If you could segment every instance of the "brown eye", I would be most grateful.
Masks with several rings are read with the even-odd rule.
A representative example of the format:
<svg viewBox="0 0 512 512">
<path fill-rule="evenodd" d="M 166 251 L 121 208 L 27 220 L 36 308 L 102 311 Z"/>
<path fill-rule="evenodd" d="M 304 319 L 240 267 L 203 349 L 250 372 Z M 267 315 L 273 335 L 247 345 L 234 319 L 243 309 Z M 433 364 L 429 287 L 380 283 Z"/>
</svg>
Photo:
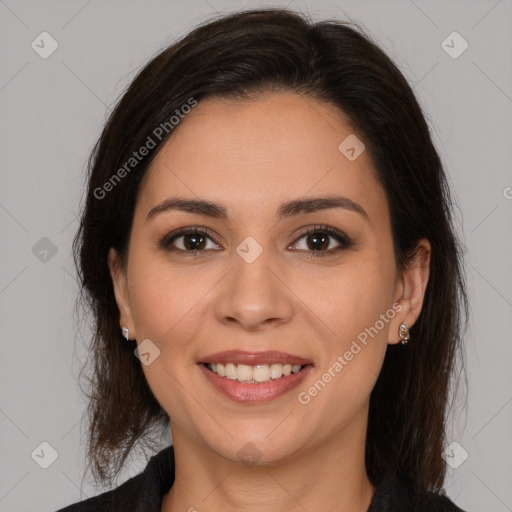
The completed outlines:
<svg viewBox="0 0 512 512">
<path fill-rule="evenodd" d="M 308 247 L 308 249 L 313 250 L 327 250 L 333 237 L 324 233 L 319 232 L 311 234 L 305 235 L 306 239 L 306 243 Z"/>
<path fill-rule="evenodd" d="M 159 246 L 169 251 L 178 252 L 189 252 L 193 253 L 196 251 L 202 252 L 206 250 L 218 250 L 218 245 L 214 241 L 211 234 L 207 231 L 201 228 L 188 227 L 167 235 L 160 241 Z M 210 246 L 207 245 L 211 242 Z"/>
<path fill-rule="evenodd" d="M 301 249 L 299 246 L 298 250 L 307 252 L 312 257 L 328 255 L 353 246 L 352 240 L 342 232 L 328 226 L 315 226 L 309 228 L 302 233 L 298 240 L 306 240 Z M 300 245 L 296 242 L 293 247 Z"/>
<path fill-rule="evenodd" d="M 324 225 L 318 226 L 310 227 L 304 231 L 290 248 L 306 253 L 308 257 L 327 256 L 354 245 L 351 239 L 339 230 Z M 196 255 L 200 252 L 207 252 L 213 250 L 222 250 L 218 244 L 214 241 L 214 235 L 204 228 L 192 227 L 187 227 L 167 235 L 160 241 L 159 246 L 171 252 Z M 305 240 L 303 247 L 297 247 L 298 241 Z"/>
<path fill-rule="evenodd" d="M 197 250 L 204 249 L 206 245 L 206 237 L 201 234 L 197 233 L 187 234 L 177 238 L 183 238 L 183 245 L 185 249 L 190 250 Z"/>
</svg>

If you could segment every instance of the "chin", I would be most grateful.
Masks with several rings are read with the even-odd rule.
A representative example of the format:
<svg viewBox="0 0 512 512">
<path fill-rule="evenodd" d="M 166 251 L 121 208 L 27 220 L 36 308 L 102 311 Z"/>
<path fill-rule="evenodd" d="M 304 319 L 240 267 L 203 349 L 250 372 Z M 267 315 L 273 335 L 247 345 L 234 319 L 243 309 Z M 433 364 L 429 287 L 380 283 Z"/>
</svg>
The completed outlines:
<svg viewBox="0 0 512 512">
<path fill-rule="evenodd" d="M 237 437 L 233 439 L 227 435 L 223 444 L 210 445 L 212 450 L 228 460 L 235 462 L 240 462 L 248 466 L 255 466 L 276 465 L 284 462 L 295 454 L 299 450 L 301 445 L 299 440 L 288 431 L 285 439 L 269 439 L 267 430 L 260 435 L 244 436 Z M 293 438 L 293 444 L 288 442 Z"/>
</svg>

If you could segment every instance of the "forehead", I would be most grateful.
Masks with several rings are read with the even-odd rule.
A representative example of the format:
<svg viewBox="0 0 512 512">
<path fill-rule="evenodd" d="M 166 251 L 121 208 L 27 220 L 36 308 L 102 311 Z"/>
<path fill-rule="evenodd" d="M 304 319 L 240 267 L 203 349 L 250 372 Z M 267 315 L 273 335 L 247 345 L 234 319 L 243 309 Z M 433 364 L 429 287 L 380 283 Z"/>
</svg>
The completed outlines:
<svg viewBox="0 0 512 512">
<path fill-rule="evenodd" d="M 141 209 L 146 211 L 170 195 L 207 198 L 227 205 L 228 209 L 256 209 L 262 214 L 262 205 L 269 209 L 274 201 L 276 208 L 281 202 L 309 195 L 341 194 L 364 204 L 369 214 L 382 215 L 382 208 L 386 208 L 384 192 L 378 182 L 369 153 L 362 148 L 363 139 L 355 134 L 347 116 L 332 105 L 296 93 L 272 93 L 250 100 L 232 100 L 209 98 L 199 103 L 180 123 L 156 156 L 147 172 L 139 191 Z M 347 144 L 362 153 L 355 159 L 347 159 Z"/>
</svg>

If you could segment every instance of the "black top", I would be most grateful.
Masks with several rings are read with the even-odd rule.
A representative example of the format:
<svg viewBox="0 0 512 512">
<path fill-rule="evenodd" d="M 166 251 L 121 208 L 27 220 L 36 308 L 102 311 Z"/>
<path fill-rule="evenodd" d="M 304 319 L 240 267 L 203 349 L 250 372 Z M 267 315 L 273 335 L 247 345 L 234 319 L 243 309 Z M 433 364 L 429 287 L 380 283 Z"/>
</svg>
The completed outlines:
<svg viewBox="0 0 512 512">
<path fill-rule="evenodd" d="M 57 512 L 157 512 L 161 512 L 162 497 L 170 490 L 175 477 L 173 447 L 169 446 L 152 457 L 143 472 L 131 478 L 115 489 L 103 493 L 99 495 L 61 509 Z M 402 480 L 389 476 L 381 481 L 377 486 L 369 508 L 368 512 L 464 512 L 445 496 L 432 493 L 428 493 L 421 502 L 419 507 L 414 511 L 410 503 L 408 488 Z"/>
</svg>

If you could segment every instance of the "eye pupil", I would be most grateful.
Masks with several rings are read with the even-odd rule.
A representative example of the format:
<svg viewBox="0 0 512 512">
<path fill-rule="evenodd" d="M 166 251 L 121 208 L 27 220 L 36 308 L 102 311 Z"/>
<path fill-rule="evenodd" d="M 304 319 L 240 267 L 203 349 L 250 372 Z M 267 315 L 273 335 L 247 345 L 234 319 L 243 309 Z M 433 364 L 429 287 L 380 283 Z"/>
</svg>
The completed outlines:
<svg viewBox="0 0 512 512">
<path fill-rule="evenodd" d="M 205 245 L 205 238 L 203 235 L 196 233 L 192 233 L 194 234 L 188 234 L 184 235 L 184 245 L 187 249 L 192 250 L 203 249 Z M 192 246 L 188 243 L 189 239 L 192 243 Z"/>
<path fill-rule="evenodd" d="M 326 235 L 322 233 L 315 233 L 308 236 L 308 239 L 313 241 L 313 248 L 308 242 L 308 247 L 312 248 L 312 250 L 318 250 L 323 248 L 327 249 L 329 245 L 329 236 Z M 326 241 L 326 245 L 324 248 L 323 245 Z"/>
</svg>

